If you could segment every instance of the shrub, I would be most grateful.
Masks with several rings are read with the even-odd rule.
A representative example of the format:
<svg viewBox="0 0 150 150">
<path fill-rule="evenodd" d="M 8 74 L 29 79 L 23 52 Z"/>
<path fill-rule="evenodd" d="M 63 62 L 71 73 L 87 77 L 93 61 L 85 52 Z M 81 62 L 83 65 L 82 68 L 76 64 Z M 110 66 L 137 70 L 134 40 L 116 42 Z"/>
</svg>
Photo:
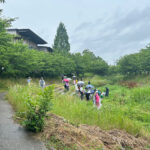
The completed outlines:
<svg viewBox="0 0 150 150">
<path fill-rule="evenodd" d="M 36 132 L 42 131 L 42 130 L 44 126 L 44 119 L 46 116 L 46 112 L 50 110 L 51 102 L 51 101 L 53 98 L 53 91 L 54 87 L 52 86 L 48 86 L 50 87 L 47 87 L 42 91 L 41 92 L 37 98 L 38 99 L 33 99 L 33 97 L 29 96 L 27 102 L 26 101 L 27 107 L 26 118 L 24 122 L 24 124 L 27 129 L 31 131 Z"/>
</svg>

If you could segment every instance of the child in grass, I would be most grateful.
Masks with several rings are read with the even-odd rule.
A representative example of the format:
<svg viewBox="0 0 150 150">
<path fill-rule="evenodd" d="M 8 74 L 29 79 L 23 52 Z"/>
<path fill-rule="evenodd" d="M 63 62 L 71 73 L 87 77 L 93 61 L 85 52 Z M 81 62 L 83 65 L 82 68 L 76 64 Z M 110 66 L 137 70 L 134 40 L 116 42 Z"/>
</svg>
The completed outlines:
<svg viewBox="0 0 150 150">
<path fill-rule="evenodd" d="M 65 83 L 65 87 L 68 92 L 69 90 L 69 81 L 66 81 Z"/>
<path fill-rule="evenodd" d="M 32 81 L 31 77 L 28 77 L 27 82 L 30 87 L 31 84 L 31 79 Z"/>
<path fill-rule="evenodd" d="M 83 87 L 81 84 L 80 88 L 81 100 L 83 100 L 84 96 L 84 92 Z"/>
<path fill-rule="evenodd" d="M 42 76 L 39 82 L 40 87 L 43 88 L 45 87 L 45 82 L 43 78 Z"/>
<path fill-rule="evenodd" d="M 88 102 L 90 100 L 91 88 L 87 88 L 89 89 L 86 88 L 86 99 Z"/>
<path fill-rule="evenodd" d="M 98 93 L 98 92 L 97 90 L 95 96 L 95 100 L 97 108 L 98 109 L 100 109 L 100 104 L 101 106 L 100 101 L 100 97 Z"/>
</svg>

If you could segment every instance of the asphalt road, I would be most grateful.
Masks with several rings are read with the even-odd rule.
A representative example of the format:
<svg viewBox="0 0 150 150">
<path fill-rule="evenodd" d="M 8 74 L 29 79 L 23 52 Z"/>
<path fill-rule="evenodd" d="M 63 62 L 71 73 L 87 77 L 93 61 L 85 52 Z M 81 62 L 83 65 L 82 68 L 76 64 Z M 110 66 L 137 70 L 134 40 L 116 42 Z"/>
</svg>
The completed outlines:
<svg viewBox="0 0 150 150">
<path fill-rule="evenodd" d="M 4 99 L 4 93 L 0 93 L 0 150 L 46 150 L 46 149 L 43 143 L 37 139 L 35 137 L 34 139 L 34 134 L 26 131 L 25 129 L 18 124 L 14 122 L 13 118 L 13 111 L 10 104 L 5 100 Z"/>
</svg>

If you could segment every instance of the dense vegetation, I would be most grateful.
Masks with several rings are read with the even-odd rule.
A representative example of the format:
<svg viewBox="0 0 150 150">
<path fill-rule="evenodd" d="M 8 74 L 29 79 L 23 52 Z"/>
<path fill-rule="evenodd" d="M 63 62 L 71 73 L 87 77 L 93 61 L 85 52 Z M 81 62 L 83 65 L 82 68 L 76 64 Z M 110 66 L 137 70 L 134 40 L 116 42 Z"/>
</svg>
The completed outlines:
<svg viewBox="0 0 150 150">
<path fill-rule="evenodd" d="M 103 91 L 105 90 L 105 86 L 108 86 L 110 90 L 110 95 L 108 98 L 104 98 L 102 102 L 102 108 L 98 111 L 93 105 L 92 101 L 88 102 L 79 100 L 81 99 L 77 96 L 70 96 L 70 93 L 75 90 L 73 86 L 71 87 L 71 91 L 64 95 L 62 95 L 55 93 L 56 95 L 52 101 L 53 106 L 51 112 L 58 115 L 63 117 L 68 120 L 72 123 L 77 125 L 80 124 L 96 125 L 104 129 L 112 129 L 116 128 L 125 130 L 130 133 L 137 136 L 143 136 L 150 139 L 150 128 L 149 124 L 150 120 L 150 97 L 149 93 L 150 89 L 150 86 L 145 84 L 142 87 L 140 86 L 141 82 L 137 82 L 136 87 L 130 88 L 125 85 L 116 84 L 112 84 L 112 81 L 105 78 L 104 77 L 94 76 L 91 80 L 95 86 L 99 89 Z M 16 109 L 17 113 L 21 118 L 25 118 L 24 112 L 28 111 L 26 104 L 26 100 L 28 96 L 32 97 L 31 99 L 35 98 L 41 90 L 33 83 L 32 87 L 18 85 L 14 86 L 9 89 L 8 99 Z M 144 78 L 142 81 L 144 83 L 148 82 L 148 78 Z M 131 82 L 136 82 L 136 81 Z"/>
<path fill-rule="evenodd" d="M 47 77 L 57 77 L 61 75 L 62 74 L 71 75 L 74 73 L 80 75 L 78 74 L 84 75 L 85 72 L 91 72 L 101 74 L 106 74 L 108 70 L 108 65 L 102 58 L 98 57 L 96 57 L 93 53 L 88 50 L 83 51 L 83 53 L 72 54 L 68 52 L 70 50 L 68 49 L 65 54 L 66 55 L 62 55 L 62 52 L 58 53 L 58 46 L 60 50 L 61 47 L 63 52 L 65 48 L 60 45 L 61 41 L 62 40 L 57 40 L 60 38 L 59 37 L 55 39 L 54 48 L 56 48 L 56 52 L 52 53 L 39 51 L 33 49 L 29 49 L 27 45 L 23 45 L 21 40 L 17 42 L 13 43 L 12 41 L 13 37 L 6 32 L 6 28 L 9 27 L 12 20 L 5 20 L 1 18 L 0 21 L 0 76 L 11 77 L 25 77 L 29 76 L 34 77 L 38 77 L 42 76 Z"/>
<path fill-rule="evenodd" d="M 133 75 L 145 74 L 149 74 L 150 72 L 150 47 L 148 46 L 144 49 L 143 49 L 138 53 L 127 55 L 121 58 L 118 62 L 119 71 L 124 74 Z"/>
<path fill-rule="evenodd" d="M 16 111 L 18 116 L 22 118 L 22 125 L 23 125 L 29 130 L 34 132 L 38 132 L 42 130 L 43 128 L 44 127 L 46 114 L 51 108 L 52 101 L 54 97 L 54 86 L 49 86 L 42 90 L 37 86 L 33 84 L 30 87 L 26 86 L 16 85 L 12 87 L 14 88 L 10 88 L 8 96 L 10 102 L 14 107 Z M 20 94 L 22 93 L 21 97 L 17 97 L 20 96 L 17 94 L 21 93 Z M 16 90 L 18 91 L 16 94 Z"/>
</svg>

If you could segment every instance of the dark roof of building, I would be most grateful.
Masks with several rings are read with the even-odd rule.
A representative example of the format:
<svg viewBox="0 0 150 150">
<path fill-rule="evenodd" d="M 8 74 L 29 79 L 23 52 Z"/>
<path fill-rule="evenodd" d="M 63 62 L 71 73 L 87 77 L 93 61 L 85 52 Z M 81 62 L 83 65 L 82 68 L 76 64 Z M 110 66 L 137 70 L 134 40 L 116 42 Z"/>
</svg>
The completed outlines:
<svg viewBox="0 0 150 150">
<path fill-rule="evenodd" d="M 38 48 L 43 49 L 41 48 L 46 48 L 49 52 L 53 52 L 53 49 L 51 47 L 45 46 L 38 46 Z"/>
<path fill-rule="evenodd" d="M 29 29 L 6 29 L 9 31 L 15 31 L 20 35 L 23 37 L 24 37 L 29 40 L 37 44 L 47 44 L 47 42 L 40 37 L 31 30 Z"/>
</svg>

